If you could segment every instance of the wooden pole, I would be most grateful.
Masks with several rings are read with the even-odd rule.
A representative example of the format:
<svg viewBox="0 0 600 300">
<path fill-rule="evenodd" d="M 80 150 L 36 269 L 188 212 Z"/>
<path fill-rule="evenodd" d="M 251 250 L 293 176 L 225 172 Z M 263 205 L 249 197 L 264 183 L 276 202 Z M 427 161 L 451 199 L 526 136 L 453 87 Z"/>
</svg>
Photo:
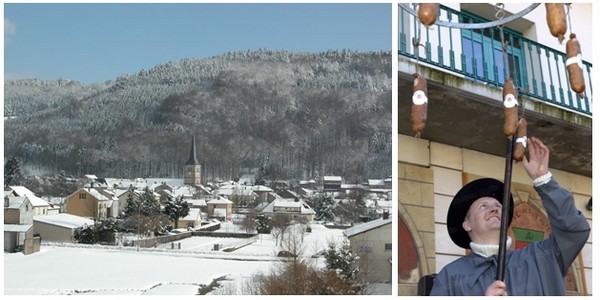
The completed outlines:
<svg viewBox="0 0 600 300">
<path fill-rule="evenodd" d="M 506 250 L 506 245 L 509 217 L 511 207 L 510 206 L 510 192 L 512 173 L 512 169 L 513 151 L 516 138 L 516 135 L 514 135 L 508 139 L 507 143 L 505 168 L 504 185 L 502 208 L 501 229 L 500 233 L 498 257 L 498 266 L 496 280 L 504 281 Z"/>
</svg>

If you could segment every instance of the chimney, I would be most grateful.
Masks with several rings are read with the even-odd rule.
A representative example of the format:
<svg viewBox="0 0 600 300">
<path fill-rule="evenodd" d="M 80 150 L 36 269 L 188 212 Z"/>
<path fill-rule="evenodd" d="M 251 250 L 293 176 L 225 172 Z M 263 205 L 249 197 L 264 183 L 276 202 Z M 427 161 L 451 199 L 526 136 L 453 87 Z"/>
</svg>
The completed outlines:
<svg viewBox="0 0 600 300">
<path fill-rule="evenodd" d="M 382 214 L 383 220 L 385 220 L 389 219 L 389 212 L 386 208 L 386 210 L 383 210 L 383 216 Z"/>
</svg>

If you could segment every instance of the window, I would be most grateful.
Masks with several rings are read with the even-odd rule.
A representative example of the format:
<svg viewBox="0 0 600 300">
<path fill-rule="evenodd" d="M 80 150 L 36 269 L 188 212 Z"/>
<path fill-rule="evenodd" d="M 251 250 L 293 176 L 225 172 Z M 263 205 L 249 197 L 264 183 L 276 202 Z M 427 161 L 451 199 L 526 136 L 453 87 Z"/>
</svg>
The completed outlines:
<svg viewBox="0 0 600 300">
<path fill-rule="evenodd" d="M 361 253 L 362 252 L 365 253 L 369 253 L 373 252 L 373 247 L 372 243 L 366 243 L 362 245 L 361 245 L 359 249 Z"/>
<path fill-rule="evenodd" d="M 79 199 L 84 199 L 82 200 L 86 199 L 86 193 L 80 193 L 79 195 Z"/>
<path fill-rule="evenodd" d="M 390 243 L 385 243 L 384 250 L 387 251 L 391 251 L 392 249 L 392 244 Z"/>
<path fill-rule="evenodd" d="M 516 87 L 522 86 L 521 82 L 526 82 L 526 75 L 520 66 L 524 66 L 524 60 L 521 40 L 522 34 L 513 31 L 506 28 L 503 29 L 504 35 L 504 42 L 508 44 L 506 48 L 507 56 L 506 61 L 504 57 L 501 34 L 500 28 L 495 27 L 490 28 L 467 30 L 462 30 L 462 48 L 465 60 L 465 73 L 470 74 L 479 80 L 497 82 L 502 85 L 505 81 L 505 65 L 507 59 L 510 72 Z M 486 21 L 480 18 L 474 17 L 465 12 L 464 23 L 476 23 L 473 21 Z"/>
</svg>

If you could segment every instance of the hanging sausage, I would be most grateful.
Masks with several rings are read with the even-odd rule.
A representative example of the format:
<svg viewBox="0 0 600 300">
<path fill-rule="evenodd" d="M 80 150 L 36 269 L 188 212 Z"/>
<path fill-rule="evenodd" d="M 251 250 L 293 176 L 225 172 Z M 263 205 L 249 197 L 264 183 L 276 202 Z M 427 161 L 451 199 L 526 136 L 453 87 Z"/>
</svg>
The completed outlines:
<svg viewBox="0 0 600 300">
<path fill-rule="evenodd" d="M 503 90 L 504 119 L 504 124 L 503 128 L 504 134 L 508 137 L 512 137 L 516 133 L 518 118 L 518 112 L 517 108 L 518 104 L 518 101 L 516 97 L 516 90 L 513 83 L 513 79 L 510 77 L 508 77 L 504 85 Z"/>
<path fill-rule="evenodd" d="M 421 134 L 424 130 L 427 118 L 427 107 L 428 103 L 427 90 L 427 83 L 426 79 L 421 76 L 417 73 L 413 74 L 414 78 L 413 92 L 411 112 L 411 118 L 412 130 L 415 134 L 416 137 L 420 137 Z"/>
<path fill-rule="evenodd" d="M 565 35 L 567 30 L 567 26 L 565 9 L 563 3 L 546 3 L 546 17 L 548 26 L 550 31 L 552 35 L 558 38 L 560 44 L 562 44 Z"/>
<path fill-rule="evenodd" d="M 583 66 L 581 56 L 581 48 L 575 34 L 571 32 L 570 38 L 566 45 L 567 60 L 566 64 L 569 76 L 569 80 L 571 89 L 581 97 L 584 98 L 585 82 L 583 72 Z"/>
<path fill-rule="evenodd" d="M 437 20 L 438 16 L 437 16 L 439 9 L 439 3 L 420 3 L 419 5 L 418 12 L 418 16 L 421 23 L 426 26 L 430 26 L 434 24 Z"/>
<path fill-rule="evenodd" d="M 525 118 L 521 117 L 518 122 L 517 133 L 517 138 L 515 142 L 515 146 L 514 150 L 513 155 L 514 160 L 519 161 L 519 162 L 523 160 L 524 153 L 527 146 L 527 122 Z"/>
</svg>

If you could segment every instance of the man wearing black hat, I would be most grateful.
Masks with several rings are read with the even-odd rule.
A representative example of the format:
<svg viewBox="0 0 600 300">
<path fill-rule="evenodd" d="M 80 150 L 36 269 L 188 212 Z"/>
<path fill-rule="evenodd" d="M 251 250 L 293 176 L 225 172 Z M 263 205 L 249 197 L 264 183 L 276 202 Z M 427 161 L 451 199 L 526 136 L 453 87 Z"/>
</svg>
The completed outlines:
<svg viewBox="0 0 600 300">
<path fill-rule="evenodd" d="M 455 196 L 449 208 L 447 219 L 447 226 L 449 234 L 455 244 L 466 249 L 471 249 L 471 253 L 445 266 L 436 277 L 430 295 L 489 295 L 493 296 L 510 295 L 566 295 L 564 279 L 568 269 L 589 238 L 590 227 L 583 215 L 575 208 L 572 194 L 558 185 L 548 170 L 549 150 L 539 139 L 531 138 L 528 146 L 529 158 L 524 157 L 523 165 L 541 199 L 546 210 L 552 229 L 548 239 L 534 243 L 519 250 L 506 250 L 505 282 L 496 280 L 502 209 L 503 185 L 500 181 L 489 178 L 474 180 L 463 187 Z M 510 194 L 509 226 L 512 220 L 513 208 L 513 198 Z M 506 242 L 508 249 L 512 241 L 509 236 Z"/>
</svg>

